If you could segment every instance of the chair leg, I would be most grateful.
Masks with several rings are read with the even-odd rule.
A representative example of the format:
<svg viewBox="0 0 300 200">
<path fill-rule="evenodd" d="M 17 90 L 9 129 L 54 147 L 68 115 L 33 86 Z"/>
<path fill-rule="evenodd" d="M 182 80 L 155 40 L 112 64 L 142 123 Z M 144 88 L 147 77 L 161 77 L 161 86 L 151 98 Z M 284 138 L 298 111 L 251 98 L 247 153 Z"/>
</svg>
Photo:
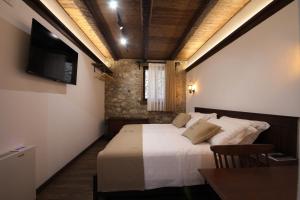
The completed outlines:
<svg viewBox="0 0 300 200">
<path fill-rule="evenodd" d="M 184 187 L 183 189 L 185 197 L 186 200 L 192 200 L 192 196 L 190 191 L 188 187 Z"/>
<path fill-rule="evenodd" d="M 208 194 L 207 199 L 210 200 L 222 200 L 220 198 L 213 189 L 210 185 L 206 185 L 208 186 L 207 189 L 208 193 L 207 191 Z"/>
<path fill-rule="evenodd" d="M 97 175 L 94 175 L 93 178 L 93 200 L 98 200 L 97 184 Z"/>
<path fill-rule="evenodd" d="M 205 181 L 205 185 L 204 183 L 205 187 L 205 199 L 210 200 L 217 200 L 220 198 L 216 198 L 215 192 L 214 191 L 210 185 L 208 184 L 206 180 Z"/>
</svg>

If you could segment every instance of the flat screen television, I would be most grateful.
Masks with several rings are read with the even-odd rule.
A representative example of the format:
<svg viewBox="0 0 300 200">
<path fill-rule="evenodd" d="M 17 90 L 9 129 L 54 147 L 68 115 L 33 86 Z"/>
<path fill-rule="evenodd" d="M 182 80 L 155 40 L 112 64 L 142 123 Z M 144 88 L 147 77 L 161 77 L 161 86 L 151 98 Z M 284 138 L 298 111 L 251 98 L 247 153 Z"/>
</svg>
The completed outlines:
<svg viewBox="0 0 300 200">
<path fill-rule="evenodd" d="M 31 74 L 33 74 L 50 79 L 57 81 L 76 85 L 78 53 L 71 48 L 67 45 L 54 34 L 47 29 L 34 19 L 32 21 L 31 37 L 30 41 L 29 58 L 27 69 L 26 71 Z"/>
</svg>

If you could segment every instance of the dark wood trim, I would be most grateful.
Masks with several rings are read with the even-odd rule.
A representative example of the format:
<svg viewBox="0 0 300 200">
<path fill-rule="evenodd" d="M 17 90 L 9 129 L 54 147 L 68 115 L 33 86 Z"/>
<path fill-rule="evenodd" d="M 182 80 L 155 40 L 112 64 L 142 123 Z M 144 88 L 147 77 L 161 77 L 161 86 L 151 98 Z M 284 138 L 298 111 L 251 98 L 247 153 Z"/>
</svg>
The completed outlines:
<svg viewBox="0 0 300 200">
<path fill-rule="evenodd" d="M 88 146 L 81 152 L 75 157 L 70 161 L 63 167 L 53 175 L 49 178 L 36 189 L 36 192 L 39 193 L 48 185 L 58 176 L 67 168 L 72 164 L 73 164 L 75 160 L 81 156 L 83 154 L 89 150 L 94 144 L 100 140 L 101 136 L 98 138 Z"/>
<path fill-rule="evenodd" d="M 98 191 L 97 175 L 94 175 L 93 178 L 93 200 L 98 200 L 98 194 L 97 189 Z"/>
<path fill-rule="evenodd" d="M 271 125 L 269 129 L 260 134 L 255 143 L 266 144 L 273 144 L 275 148 L 275 151 L 287 154 L 298 158 L 298 150 L 297 152 L 298 140 L 297 138 L 298 134 L 298 117 L 284 116 L 267 114 L 253 113 L 237 111 L 233 111 L 207 108 L 195 107 L 195 112 L 208 113 L 218 113 L 218 118 L 224 116 L 243 119 L 256 120 L 268 122 Z"/>
<path fill-rule="evenodd" d="M 135 117 L 136 118 L 117 117 L 111 117 L 105 120 L 106 130 L 104 137 L 104 139 L 110 140 L 114 137 L 119 133 L 123 126 L 130 124 L 149 124 L 149 118 L 145 118 L 143 117 L 139 118 Z"/>
<path fill-rule="evenodd" d="M 147 60 L 141 63 L 148 65 L 150 63 L 155 63 L 166 64 L 166 61 L 158 60 Z"/>
<path fill-rule="evenodd" d="M 143 48 L 143 59 L 146 60 L 148 59 L 149 40 L 149 28 L 151 23 L 152 11 L 152 4 L 153 4 L 152 0 L 141 0 L 141 21 L 143 37 L 143 42 L 142 40 Z"/>
<path fill-rule="evenodd" d="M 202 22 L 206 16 L 214 6 L 217 2 L 217 0 L 204 0 L 196 11 L 194 15 L 185 29 L 179 40 L 176 43 L 176 45 L 174 49 L 171 53 L 169 57 L 170 60 L 174 60 L 180 51 L 184 46 L 188 40 L 193 34 L 196 30 L 194 27 L 198 27 Z"/>
<path fill-rule="evenodd" d="M 97 68 L 102 72 L 108 74 L 109 76 L 113 76 L 113 72 L 107 67 L 104 65 L 100 63 L 92 63 L 92 64 L 94 67 L 94 71 L 95 73 L 95 68 Z"/>
<path fill-rule="evenodd" d="M 118 60 L 120 57 L 120 52 L 116 44 L 118 44 L 114 39 L 110 29 L 109 26 L 105 20 L 103 15 L 100 10 L 96 1 L 97 0 L 85 0 L 87 1 L 83 1 L 83 2 L 88 9 L 96 23 L 98 29 L 103 36 L 105 40 L 107 48 L 108 48 L 112 56 L 115 60 Z"/>
<path fill-rule="evenodd" d="M 268 18 L 286 6 L 290 3 L 294 1 L 295 0 L 275 0 L 267 6 L 250 19 L 240 27 L 237 29 L 223 40 L 205 54 L 193 63 L 187 68 L 185 69 L 187 72 L 191 70 L 222 49 L 237 39 Z"/>
<path fill-rule="evenodd" d="M 47 21 L 56 29 L 81 50 L 97 63 L 100 63 L 106 66 L 91 50 L 87 47 L 70 31 L 54 14 L 42 3 L 38 0 L 23 0 L 26 4 L 36 12 Z"/>
</svg>

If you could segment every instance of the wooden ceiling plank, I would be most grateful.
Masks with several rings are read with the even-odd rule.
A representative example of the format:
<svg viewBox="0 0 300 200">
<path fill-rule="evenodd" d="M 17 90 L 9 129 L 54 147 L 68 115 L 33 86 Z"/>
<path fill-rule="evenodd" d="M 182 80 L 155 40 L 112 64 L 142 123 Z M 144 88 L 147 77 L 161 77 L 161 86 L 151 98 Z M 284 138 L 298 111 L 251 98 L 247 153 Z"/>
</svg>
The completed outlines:
<svg viewBox="0 0 300 200">
<path fill-rule="evenodd" d="M 202 22 L 206 16 L 211 10 L 217 2 L 217 0 L 205 0 L 198 8 L 189 23 L 186 27 L 185 31 L 184 31 L 179 40 L 178 40 L 174 49 L 171 53 L 169 57 L 170 60 L 172 60 L 176 59 L 177 56 L 180 51 L 191 36 L 193 35 L 197 28 Z"/>
<path fill-rule="evenodd" d="M 229 35 L 206 53 L 198 59 L 188 67 L 184 70 L 187 72 L 191 70 L 209 58 L 240 37 L 258 25 L 262 22 L 270 17 L 289 4 L 295 0 L 289 0 L 283 1 L 279 0 L 275 0 L 272 2 L 256 14 L 246 22 Z"/>
<path fill-rule="evenodd" d="M 116 60 L 120 59 L 121 55 L 119 50 L 116 44 L 118 43 L 114 40 L 114 39 L 107 23 L 103 15 L 98 7 L 96 0 L 86 0 L 88 1 L 83 1 L 86 6 L 93 17 L 97 25 L 98 29 L 103 36 L 105 40 L 109 47 L 109 50 L 114 60 Z"/>
<path fill-rule="evenodd" d="M 143 59 L 146 60 L 148 59 L 149 41 L 149 30 L 151 22 L 152 13 L 152 9 L 153 1 L 151 0 L 142 0 L 141 3 L 141 24 L 143 36 L 143 42 L 142 40 L 143 48 Z"/>
</svg>

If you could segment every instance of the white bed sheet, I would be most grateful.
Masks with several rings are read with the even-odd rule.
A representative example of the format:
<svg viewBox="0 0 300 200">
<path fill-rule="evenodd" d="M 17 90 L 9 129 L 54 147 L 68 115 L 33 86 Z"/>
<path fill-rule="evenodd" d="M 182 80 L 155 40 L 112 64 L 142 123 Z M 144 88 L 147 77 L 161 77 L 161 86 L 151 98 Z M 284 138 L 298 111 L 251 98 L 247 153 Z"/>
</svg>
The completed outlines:
<svg viewBox="0 0 300 200">
<path fill-rule="evenodd" d="M 184 132 L 185 128 L 178 128 L 170 124 L 143 124 L 143 150 L 145 185 L 145 189 L 151 189 L 163 187 L 191 186 L 192 185 L 204 184 L 203 178 L 198 171 L 199 168 L 214 168 L 215 166 L 212 152 L 211 152 L 209 143 L 202 143 L 194 146 L 187 138 L 181 135 Z"/>
</svg>

